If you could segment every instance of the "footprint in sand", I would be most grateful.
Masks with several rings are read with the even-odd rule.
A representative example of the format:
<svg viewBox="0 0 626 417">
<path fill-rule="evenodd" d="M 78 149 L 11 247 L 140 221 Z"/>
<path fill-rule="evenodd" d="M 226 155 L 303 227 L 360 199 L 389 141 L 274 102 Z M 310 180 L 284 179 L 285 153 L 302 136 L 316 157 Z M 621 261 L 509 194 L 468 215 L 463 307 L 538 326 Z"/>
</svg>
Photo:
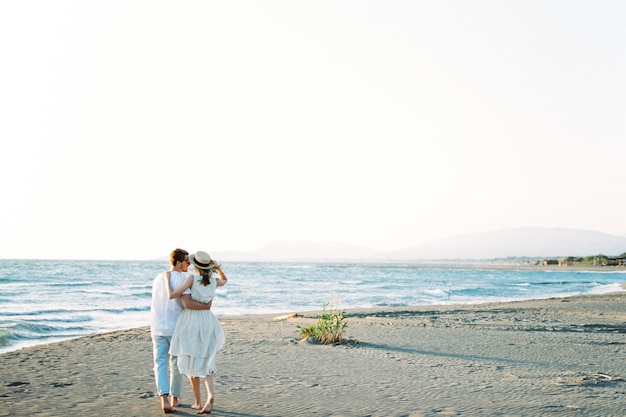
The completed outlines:
<svg viewBox="0 0 626 417">
<path fill-rule="evenodd" d="M 28 382 L 17 381 L 15 382 L 11 382 L 6 385 L 6 386 L 11 387 L 13 387 L 25 385 L 30 385 L 30 383 Z"/>
<path fill-rule="evenodd" d="M 460 414 L 455 410 L 454 409 L 449 407 L 444 407 L 446 408 L 441 408 L 433 409 L 433 412 L 437 413 L 438 415 L 445 416 L 455 416 Z"/>
</svg>

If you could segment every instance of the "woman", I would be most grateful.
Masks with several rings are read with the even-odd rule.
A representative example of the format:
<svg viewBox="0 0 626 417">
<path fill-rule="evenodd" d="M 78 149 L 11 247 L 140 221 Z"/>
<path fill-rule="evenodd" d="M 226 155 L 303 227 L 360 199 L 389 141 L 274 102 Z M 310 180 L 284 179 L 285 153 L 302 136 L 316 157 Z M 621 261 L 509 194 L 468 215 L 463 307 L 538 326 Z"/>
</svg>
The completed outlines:
<svg viewBox="0 0 626 417">
<path fill-rule="evenodd" d="M 180 373 L 189 377 L 195 399 L 194 409 L 201 409 L 201 413 L 211 413 L 214 401 L 213 389 L 214 375 L 217 371 L 216 362 L 216 353 L 223 347 L 225 340 L 223 328 L 214 314 L 209 310 L 198 310 L 184 309 L 180 315 L 173 333 L 170 346 L 170 354 L 176 356 Z M 199 251 L 189 256 L 189 261 L 194 267 L 196 274 L 188 277 L 185 282 L 173 291 L 167 285 L 170 298 L 177 298 L 186 290 L 190 288 L 192 299 L 200 302 L 207 303 L 213 299 L 217 287 L 221 287 L 227 283 L 227 278 L 217 263 L 205 252 Z M 207 401 L 203 407 L 201 406 L 200 383 L 199 378 L 204 378 L 207 391 Z M 213 272 L 217 272 L 220 278 L 212 278 Z"/>
</svg>

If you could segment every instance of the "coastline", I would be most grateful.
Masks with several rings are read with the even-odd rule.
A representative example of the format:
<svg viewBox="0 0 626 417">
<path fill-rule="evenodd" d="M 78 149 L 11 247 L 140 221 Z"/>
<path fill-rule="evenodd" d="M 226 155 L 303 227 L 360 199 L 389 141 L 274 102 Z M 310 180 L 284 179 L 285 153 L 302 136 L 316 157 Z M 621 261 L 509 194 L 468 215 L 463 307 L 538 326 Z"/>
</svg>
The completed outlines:
<svg viewBox="0 0 626 417">
<path fill-rule="evenodd" d="M 315 322 L 318 312 L 298 312 L 297 316 L 280 320 L 274 315 L 220 317 L 228 342 L 219 354 L 214 415 L 235 417 L 305 415 L 339 416 L 544 415 L 624 415 L 626 385 L 626 293 L 619 293 L 482 304 L 382 308 L 347 310 L 349 343 L 336 346 L 324 346 L 297 340 L 298 326 Z M 160 414 L 159 402 L 155 392 L 149 328 L 141 327 L 26 348 L 1 355 L 0 397 L 4 401 L 0 416 L 55 416 L 103 414 L 117 416 Z M 189 384 L 184 383 L 183 405 L 176 415 L 197 415 L 189 406 L 192 397 Z"/>
<path fill-rule="evenodd" d="M 458 264 L 454 263 L 425 263 L 413 264 L 409 262 L 405 264 L 398 262 L 399 267 L 421 269 L 435 268 L 479 270 L 506 270 L 513 271 L 517 270 L 534 271 L 558 271 L 569 272 L 573 271 L 580 272 L 589 272 L 626 273 L 626 267 L 620 266 L 605 266 L 583 265 L 540 265 L 525 263 L 511 263 L 484 261 L 483 262 L 465 263 L 459 262 Z M 381 266 L 388 267 L 394 264 L 387 264 L 381 263 Z"/>
</svg>

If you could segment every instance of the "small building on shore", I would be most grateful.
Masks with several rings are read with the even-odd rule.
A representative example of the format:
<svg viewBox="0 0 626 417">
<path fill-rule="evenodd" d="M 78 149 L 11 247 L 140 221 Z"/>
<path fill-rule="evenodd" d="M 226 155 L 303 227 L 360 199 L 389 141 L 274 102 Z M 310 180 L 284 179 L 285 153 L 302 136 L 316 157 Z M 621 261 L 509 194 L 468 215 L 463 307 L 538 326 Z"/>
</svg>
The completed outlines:
<svg viewBox="0 0 626 417">
<path fill-rule="evenodd" d="M 607 262 L 606 265 L 609 266 L 618 266 L 622 267 L 626 266 L 626 257 L 617 257 L 615 258 L 607 258 Z"/>
</svg>

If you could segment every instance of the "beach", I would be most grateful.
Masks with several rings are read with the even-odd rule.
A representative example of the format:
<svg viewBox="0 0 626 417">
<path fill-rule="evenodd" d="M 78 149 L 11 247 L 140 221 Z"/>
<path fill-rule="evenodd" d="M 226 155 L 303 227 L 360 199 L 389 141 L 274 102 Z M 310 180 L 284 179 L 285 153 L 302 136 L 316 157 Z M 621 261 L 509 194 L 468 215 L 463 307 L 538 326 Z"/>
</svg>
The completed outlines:
<svg viewBox="0 0 626 417">
<path fill-rule="evenodd" d="M 299 312 L 291 318 L 269 315 L 221 317 L 227 340 L 217 359 L 216 400 L 212 415 L 236 417 L 275 416 L 546 416 L 624 416 L 626 410 L 626 293 L 483 304 L 347 310 L 346 342 L 339 345 L 321 345 L 299 339 L 297 326 L 315 323 L 319 312 Z M 1 355 L 0 392 L 0 416 L 65 416 L 86 415 L 136 416 L 161 414 L 152 371 L 152 355 L 149 329 L 144 327 L 26 348 Z M 193 398 L 189 384 L 184 382 L 183 405 L 175 415 L 198 415 L 190 406 Z"/>
</svg>

